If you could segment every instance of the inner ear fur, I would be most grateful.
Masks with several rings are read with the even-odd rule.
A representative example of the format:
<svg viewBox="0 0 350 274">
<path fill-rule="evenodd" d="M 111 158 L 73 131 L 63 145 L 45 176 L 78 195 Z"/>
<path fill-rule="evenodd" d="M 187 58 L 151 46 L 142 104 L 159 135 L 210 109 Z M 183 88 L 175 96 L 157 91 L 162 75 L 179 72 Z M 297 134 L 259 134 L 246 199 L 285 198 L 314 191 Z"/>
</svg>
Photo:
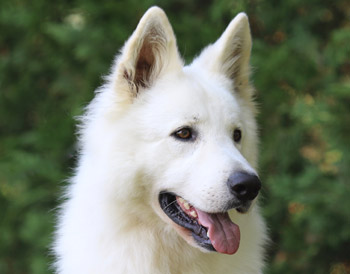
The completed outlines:
<svg viewBox="0 0 350 274">
<path fill-rule="evenodd" d="M 159 76 L 164 72 L 171 69 L 182 67 L 182 62 L 177 50 L 176 43 L 176 39 L 170 24 L 163 10 L 157 7 L 151 7 L 141 19 L 136 29 L 123 48 L 122 53 L 118 61 L 117 70 L 117 84 L 120 85 L 124 82 L 128 84 L 128 90 L 129 96 L 134 97 L 143 89 L 151 87 Z"/>
<path fill-rule="evenodd" d="M 241 89 L 245 86 L 249 84 L 250 66 L 249 64 L 252 45 L 249 25 L 248 18 L 243 12 L 234 18 L 225 31 L 222 36 L 218 41 L 219 46 L 221 47 L 221 52 L 220 61 L 222 65 L 222 70 L 225 75 L 234 81 L 235 88 L 239 91 Z"/>
<path fill-rule="evenodd" d="M 204 49 L 197 59 L 194 60 L 193 64 L 202 68 L 204 68 L 215 74 L 220 74 L 231 80 L 233 84 L 233 90 L 249 100 L 252 94 L 252 89 L 249 84 L 250 68 L 249 64 L 251 48 L 252 45 L 248 18 L 245 13 L 240 13 L 233 19 L 218 40 L 213 44 Z"/>
<path fill-rule="evenodd" d="M 137 89 L 141 88 L 149 88 L 153 81 L 155 77 L 159 75 L 160 71 L 159 71 L 164 65 L 163 61 L 161 57 L 165 54 L 167 42 L 163 31 L 155 26 L 152 26 L 147 32 L 144 38 L 140 49 L 138 55 L 135 66 L 135 73 L 133 81 Z"/>
</svg>

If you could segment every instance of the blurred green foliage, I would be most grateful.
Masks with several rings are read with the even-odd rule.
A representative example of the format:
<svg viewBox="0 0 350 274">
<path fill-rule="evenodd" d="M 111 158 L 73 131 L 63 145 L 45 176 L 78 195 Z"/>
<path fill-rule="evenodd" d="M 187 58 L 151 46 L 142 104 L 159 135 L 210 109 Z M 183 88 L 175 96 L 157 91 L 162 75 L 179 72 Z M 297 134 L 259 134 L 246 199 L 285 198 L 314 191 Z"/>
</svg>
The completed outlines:
<svg viewBox="0 0 350 274">
<path fill-rule="evenodd" d="M 140 1 L 132 0 L 104 1 L 82 0 L 58 1 L 32 0 L 2 0 L 0 4 L 0 273 L 9 274 L 32 273 L 38 274 L 51 273 L 49 265 L 52 260 L 49 250 L 54 224 L 54 209 L 58 204 L 59 194 L 75 163 L 75 122 L 72 118 L 82 113 L 83 107 L 93 97 L 93 90 L 102 83 L 101 76 L 107 74 L 115 54 L 135 28 L 139 19 L 148 7 L 155 4 L 165 9 L 177 35 L 180 51 L 188 62 L 203 47 L 217 38 L 237 12 L 246 11 L 249 15 L 254 42 L 252 61 L 254 72 L 253 79 L 256 86 L 260 106 L 261 144 L 261 176 L 264 182 L 264 198 L 262 202 L 272 240 L 269 249 L 267 273 L 294 273 L 337 274 L 350 273 L 350 123 L 350 2 L 346 0 L 248 0 L 177 0 Z"/>
</svg>

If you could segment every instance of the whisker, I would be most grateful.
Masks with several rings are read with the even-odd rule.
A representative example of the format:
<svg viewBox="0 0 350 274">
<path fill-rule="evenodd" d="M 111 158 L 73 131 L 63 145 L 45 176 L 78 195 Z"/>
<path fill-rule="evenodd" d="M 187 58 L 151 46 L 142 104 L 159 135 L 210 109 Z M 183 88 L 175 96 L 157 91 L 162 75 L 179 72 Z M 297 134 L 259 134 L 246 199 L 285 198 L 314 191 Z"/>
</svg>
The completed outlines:
<svg viewBox="0 0 350 274">
<path fill-rule="evenodd" d="M 173 204 L 177 202 L 175 199 L 174 201 L 173 201 L 167 205 L 164 209 L 166 209 Z"/>
</svg>

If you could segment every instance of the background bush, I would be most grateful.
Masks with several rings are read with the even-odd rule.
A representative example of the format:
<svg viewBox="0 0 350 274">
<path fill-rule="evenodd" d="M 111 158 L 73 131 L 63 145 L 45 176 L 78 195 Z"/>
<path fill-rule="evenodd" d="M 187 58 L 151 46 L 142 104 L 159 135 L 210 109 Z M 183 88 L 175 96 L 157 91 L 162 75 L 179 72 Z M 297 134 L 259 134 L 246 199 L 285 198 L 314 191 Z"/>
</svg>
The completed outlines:
<svg viewBox="0 0 350 274">
<path fill-rule="evenodd" d="M 57 205 L 60 191 L 75 164 L 75 129 L 73 117 L 82 113 L 83 106 L 92 98 L 94 89 L 102 83 L 101 76 L 108 73 L 113 57 L 136 26 L 139 19 L 149 6 L 156 4 L 165 9 L 177 35 L 180 51 L 188 62 L 206 45 L 217 38 L 237 12 L 246 11 L 249 15 L 254 42 L 252 61 L 254 72 L 253 79 L 256 86 L 261 113 L 259 117 L 261 128 L 261 174 L 264 184 L 263 207 L 273 241 L 269 249 L 269 266 L 266 273 L 328 273 L 337 274 L 350 273 L 350 144 L 350 2 L 346 0 L 248 0 L 195 0 L 191 1 L 151 0 L 140 1 L 132 0 L 105 1 L 83 0 L 57 1 L 33 0 L 2 0 L 0 4 L 0 273 L 18 274 L 23 273 L 50 273 L 48 266 L 52 259 L 48 250 L 54 225 L 54 209 Z"/>
</svg>

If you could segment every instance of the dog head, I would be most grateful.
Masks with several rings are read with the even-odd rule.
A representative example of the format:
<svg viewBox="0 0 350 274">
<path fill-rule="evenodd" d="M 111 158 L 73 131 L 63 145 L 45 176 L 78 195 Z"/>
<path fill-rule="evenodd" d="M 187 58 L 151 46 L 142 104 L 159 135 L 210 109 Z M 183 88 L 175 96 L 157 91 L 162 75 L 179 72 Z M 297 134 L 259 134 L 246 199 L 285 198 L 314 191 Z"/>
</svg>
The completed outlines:
<svg viewBox="0 0 350 274">
<path fill-rule="evenodd" d="M 256 200 L 261 184 L 256 172 L 257 137 L 255 119 L 255 106 L 252 99 L 253 90 L 249 83 L 249 62 L 251 47 L 251 38 L 247 16 L 242 13 L 235 17 L 219 39 L 213 44 L 209 46 L 189 65 L 185 66 L 178 52 L 174 33 L 164 12 L 155 6 L 146 12 L 135 31 L 126 43 L 120 55 L 116 60 L 113 71 L 109 79 L 110 93 L 113 109 L 108 106 L 104 106 L 111 111 L 105 115 L 112 118 L 118 115 L 118 123 L 124 123 L 125 134 L 119 133 L 118 138 L 124 138 L 123 147 L 118 151 L 127 151 L 126 155 L 140 175 L 137 180 L 138 187 L 145 189 L 152 201 L 151 205 L 160 218 L 174 227 L 189 243 L 202 249 L 232 254 L 237 251 L 240 239 L 239 227 L 229 219 L 228 210 L 235 210 L 241 213 L 247 212 Z"/>
</svg>

